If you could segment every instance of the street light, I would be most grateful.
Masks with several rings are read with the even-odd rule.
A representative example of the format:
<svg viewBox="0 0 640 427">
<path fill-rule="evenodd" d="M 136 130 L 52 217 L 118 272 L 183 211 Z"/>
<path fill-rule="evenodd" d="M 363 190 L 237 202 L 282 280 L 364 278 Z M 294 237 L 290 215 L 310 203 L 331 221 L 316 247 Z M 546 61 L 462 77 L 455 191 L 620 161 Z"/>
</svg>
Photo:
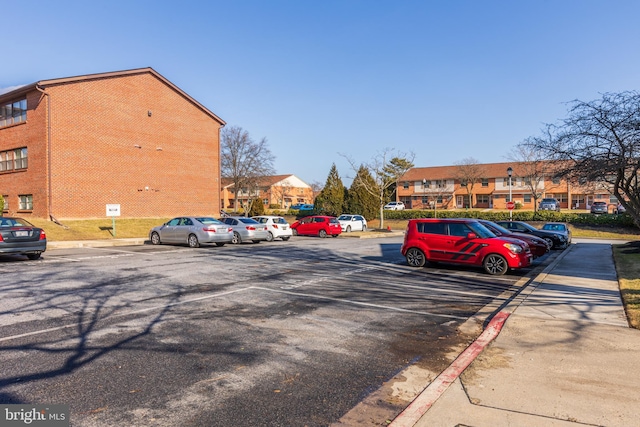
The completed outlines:
<svg viewBox="0 0 640 427">
<path fill-rule="evenodd" d="M 423 194 L 421 202 L 422 209 L 424 210 L 424 207 L 426 195 L 426 187 L 427 181 L 428 180 L 424 179 L 422 181 L 423 190 Z"/>
<path fill-rule="evenodd" d="M 512 177 L 513 169 L 510 167 L 508 167 L 507 170 L 509 185 L 509 202 L 512 202 Z M 512 209 L 509 209 L 510 216 L 510 220 L 512 220 Z"/>
</svg>

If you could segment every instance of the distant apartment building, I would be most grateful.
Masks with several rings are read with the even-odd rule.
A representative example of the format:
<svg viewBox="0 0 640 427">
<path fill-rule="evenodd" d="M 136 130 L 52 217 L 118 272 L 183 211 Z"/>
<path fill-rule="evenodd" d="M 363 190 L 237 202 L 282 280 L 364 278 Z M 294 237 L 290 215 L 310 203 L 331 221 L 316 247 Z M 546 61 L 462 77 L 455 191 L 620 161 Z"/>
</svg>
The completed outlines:
<svg viewBox="0 0 640 427">
<path fill-rule="evenodd" d="M 510 199 L 525 209 L 534 209 L 533 187 L 539 195 L 538 202 L 544 197 L 550 197 L 558 199 L 563 209 L 589 209 L 593 201 L 606 201 L 612 211 L 617 205 L 617 199 L 611 194 L 606 186 L 585 182 L 574 183 L 549 174 L 542 176 L 540 180 L 533 185 L 524 163 L 510 162 L 508 163 L 494 163 L 478 165 L 481 172 L 474 182 L 464 182 L 464 179 L 459 178 L 462 174 L 459 166 L 417 167 L 411 169 L 400 178 L 397 190 L 398 200 L 403 202 L 410 209 L 457 209 L 461 208 L 506 209 L 506 204 Z M 508 168 L 512 168 L 511 185 L 509 183 Z"/>
<path fill-rule="evenodd" d="M 247 208 L 249 200 L 261 199 L 265 209 L 275 205 L 280 209 L 287 209 L 292 205 L 299 203 L 308 204 L 312 204 L 314 199 L 314 194 L 311 186 L 296 176 L 294 175 L 276 175 L 262 177 L 253 185 L 240 189 L 236 191 L 233 182 L 230 178 L 223 178 L 222 181 L 221 205 L 227 210 L 233 209 L 237 206 L 239 208 Z"/>
<path fill-rule="evenodd" d="M 165 217 L 184 214 L 213 215 L 220 211 L 220 154 L 219 132 L 225 122 L 193 98 L 151 68 L 129 70 L 38 81 L 0 94 L 0 193 L 5 199 L 4 215 L 61 219 L 105 217 L 107 204 L 119 204 L 122 217 Z"/>
</svg>

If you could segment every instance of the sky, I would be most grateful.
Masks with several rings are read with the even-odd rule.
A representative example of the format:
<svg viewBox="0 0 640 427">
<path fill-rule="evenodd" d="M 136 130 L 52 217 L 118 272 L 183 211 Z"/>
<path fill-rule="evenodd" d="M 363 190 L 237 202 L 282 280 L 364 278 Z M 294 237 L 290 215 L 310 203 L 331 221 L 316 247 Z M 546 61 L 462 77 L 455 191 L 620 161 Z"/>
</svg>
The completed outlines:
<svg viewBox="0 0 640 427">
<path fill-rule="evenodd" d="M 385 151 L 402 156 L 413 156 L 416 167 L 455 165 L 471 158 L 480 163 L 506 162 L 510 150 L 527 137 L 539 135 L 544 125 L 566 118 L 570 100 L 597 100 L 604 93 L 638 89 L 640 78 L 640 0 L 468 0 L 340 0 L 206 0 L 202 1 L 126 0 L 93 1 L 47 0 L 0 1 L 3 39 L 0 72 L 0 90 L 49 79 L 151 67 L 225 121 L 228 126 L 240 126 L 255 140 L 267 139 L 277 174 L 294 174 L 309 184 L 324 183 L 334 163 L 346 186 L 355 174 L 350 164 L 368 163 Z"/>
</svg>

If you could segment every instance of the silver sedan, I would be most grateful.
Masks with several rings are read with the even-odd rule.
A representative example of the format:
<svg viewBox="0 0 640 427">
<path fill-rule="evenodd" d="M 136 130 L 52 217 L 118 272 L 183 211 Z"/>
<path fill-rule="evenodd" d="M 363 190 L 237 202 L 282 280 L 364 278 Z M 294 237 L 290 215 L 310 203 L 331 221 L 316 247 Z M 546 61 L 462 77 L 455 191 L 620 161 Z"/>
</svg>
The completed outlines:
<svg viewBox="0 0 640 427">
<path fill-rule="evenodd" d="M 201 243 L 214 243 L 218 246 L 222 246 L 233 241 L 233 229 L 229 226 L 216 219 L 208 217 L 176 217 L 160 226 L 155 227 L 150 230 L 149 237 L 152 244 L 157 245 L 163 243 L 186 244 L 193 248 L 199 247 Z"/>
<path fill-rule="evenodd" d="M 267 241 L 269 238 L 269 233 L 265 224 L 262 224 L 251 218 L 245 217 L 233 217 L 229 216 L 220 219 L 225 223 L 233 228 L 233 238 L 232 243 L 237 244 L 249 240 L 255 243 L 258 243 L 262 241 Z"/>
</svg>

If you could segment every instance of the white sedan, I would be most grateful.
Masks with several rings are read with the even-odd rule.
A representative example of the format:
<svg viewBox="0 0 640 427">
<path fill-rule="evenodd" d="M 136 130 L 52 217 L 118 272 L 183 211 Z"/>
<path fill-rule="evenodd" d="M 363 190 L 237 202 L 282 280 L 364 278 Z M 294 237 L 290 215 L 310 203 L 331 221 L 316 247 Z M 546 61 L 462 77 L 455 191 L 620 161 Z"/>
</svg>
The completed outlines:
<svg viewBox="0 0 640 427">
<path fill-rule="evenodd" d="M 269 234 L 266 241 L 272 241 L 276 238 L 281 238 L 284 242 L 290 239 L 292 235 L 292 230 L 289 224 L 283 217 L 277 216 L 262 215 L 253 217 L 253 219 L 262 224 L 266 224 Z"/>
<path fill-rule="evenodd" d="M 366 231 L 367 227 L 367 222 L 365 218 L 360 215 L 342 214 L 337 218 L 341 226 L 342 232 L 361 231 Z"/>
</svg>

